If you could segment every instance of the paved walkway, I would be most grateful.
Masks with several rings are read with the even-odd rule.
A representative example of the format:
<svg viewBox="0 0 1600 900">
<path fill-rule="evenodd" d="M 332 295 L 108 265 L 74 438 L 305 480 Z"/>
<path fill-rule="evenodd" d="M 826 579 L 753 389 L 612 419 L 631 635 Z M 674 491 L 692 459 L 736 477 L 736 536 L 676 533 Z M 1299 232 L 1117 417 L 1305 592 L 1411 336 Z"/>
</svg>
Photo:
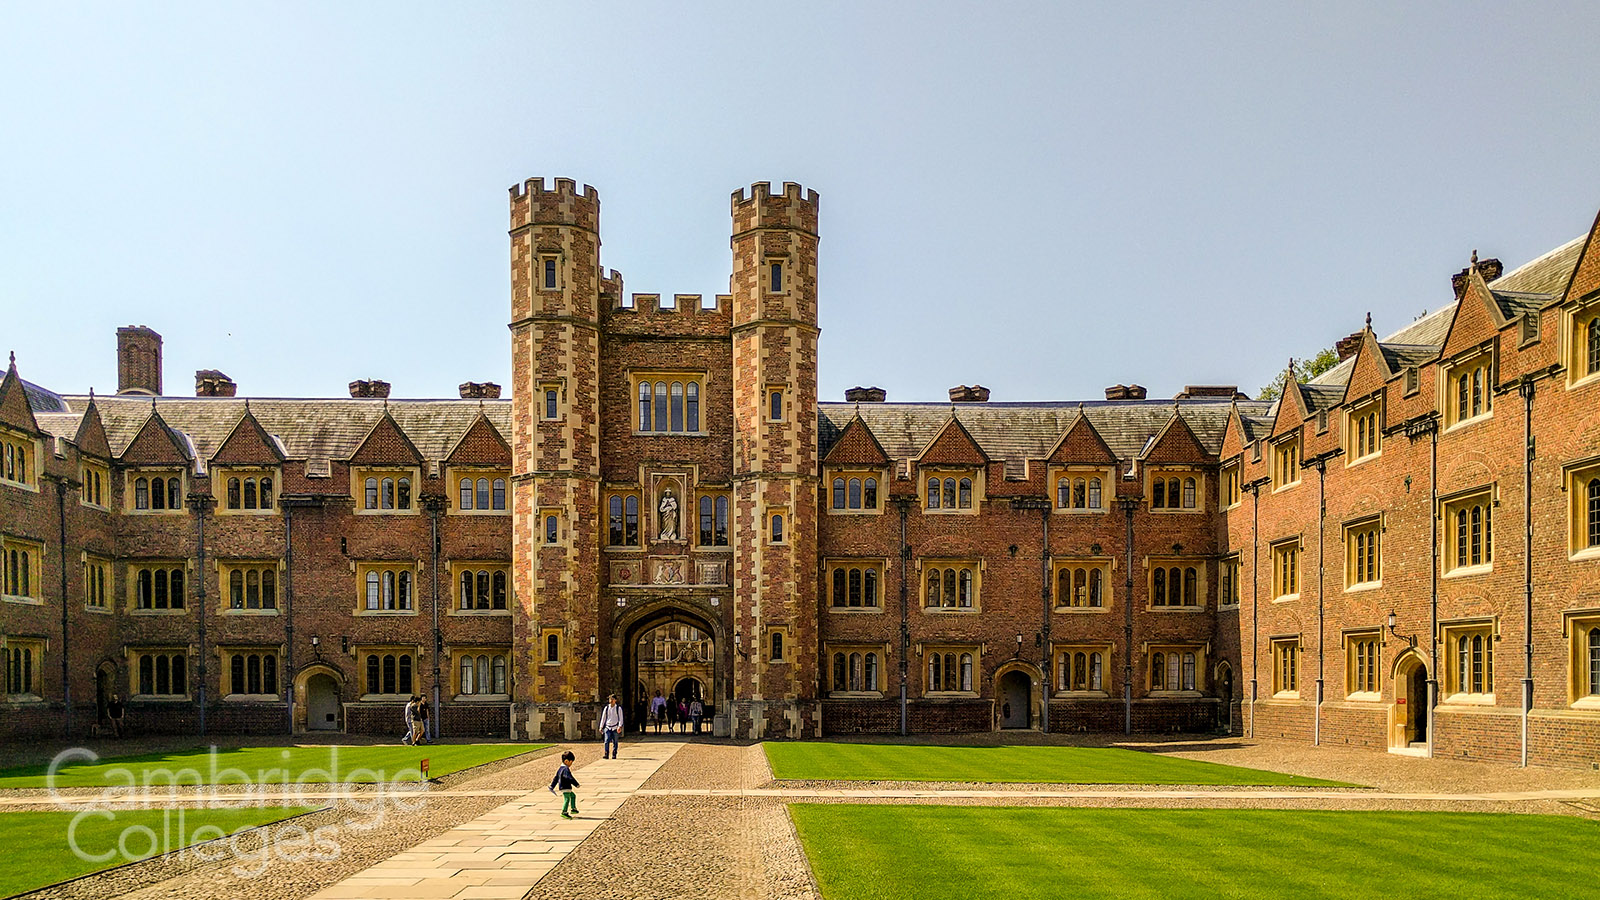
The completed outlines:
<svg viewBox="0 0 1600 900">
<path fill-rule="evenodd" d="M 485 900 L 520 900 L 538 880 L 581 843 L 681 747 L 681 743 L 628 744 L 628 754 L 617 760 L 600 760 L 579 770 L 581 815 L 569 821 L 559 817 L 559 803 L 544 786 L 315 894 L 311 900 L 354 900 L 358 898 L 395 898 L 399 900 L 430 900 L 434 898 L 481 898 Z"/>
<path fill-rule="evenodd" d="M 1482 802 L 1600 799 L 1600 790 L 1588 789 L 1477 793 L 1390 792 L 1317 789 L 1259 789 L 1237 790 L 1175 789 L 1170 790 L 1062 789 L 997 790 L 991 789 L 873 789 L 771 788 L 767 789 L 645 789 L 635 792 L 637 796 L 667 796 L 802 799 L 807 798 L 829 798 L 853 800 L 888 799 L 1159 799 L 1297 800 Z"/>
</svg>

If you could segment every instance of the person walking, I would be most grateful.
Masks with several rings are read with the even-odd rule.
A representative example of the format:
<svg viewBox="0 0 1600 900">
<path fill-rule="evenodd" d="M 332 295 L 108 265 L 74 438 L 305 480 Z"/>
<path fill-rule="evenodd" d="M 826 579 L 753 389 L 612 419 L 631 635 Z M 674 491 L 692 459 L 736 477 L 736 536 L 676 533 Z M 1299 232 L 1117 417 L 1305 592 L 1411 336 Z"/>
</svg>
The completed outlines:
<svg viewBox="0 0 1600 900">
<path fill-rule="evenodd" d="M 570 819 L 578 813 L 575 790 L 581 784 L 573 777 L 570 767 L 576 756 L 570 751 L 564 751 L 561 756 L 561 762 L 550 785 L 550 790 L 553 795 L 559 787 L 563 798 L 563 802 L 561 814 L 563 818 Z"/>
<path fill-rule="evenodd" d="M 414 744 L 429 744 L 433 743 L 429 728 L 431 713 L 431 702 L 425 698 L 420 698 L 418 703 L 417 722 L 417 734 Z"/>
<path fill-rule="evenodd" d="M 687 704 L 680 698 L 677 702 L 679 729 L 679 733 L 687 732 L 689 717 L 689 710 Z"/>
<path fill-rule="evenodd" d="M 603 758 L 616 759 L 619 741 L 623 732 L 624 714 L 615 694 L 610 694 L 607 705 L 602 709 L 599 724 L 603 741 Z"/>
<path fill-rule="evenodd" d="M 691 702 L 689 706 L 689 713 L 693 727 L 693 734 L 698 735 L 701 733 L 701 722 L 704 711 L 701 701 L 697 696 Z"/>
<path fill-rule="evenodd" d="M 406 745 L 413 745 L 416 737 L 416 722 L 420 700 L 418 695 L 413 694 L 406 703 L 403 712 L 403 717 L 405 732 L 401 742 Z"/>
<path fill-rule="evenodd" d="M 654 725 L 655 731 L 659 735 L 662 722 L 666 712 L 666 702 L 659 689 L 656 689 L 649 705 L 649 722 Z"/>
</svg>

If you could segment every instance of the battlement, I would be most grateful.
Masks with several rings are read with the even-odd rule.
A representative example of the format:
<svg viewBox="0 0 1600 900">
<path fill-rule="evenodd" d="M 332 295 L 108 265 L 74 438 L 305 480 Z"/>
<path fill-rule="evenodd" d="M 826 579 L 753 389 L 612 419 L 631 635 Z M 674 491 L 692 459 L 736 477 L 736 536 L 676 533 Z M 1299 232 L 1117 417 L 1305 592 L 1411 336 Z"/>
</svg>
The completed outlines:
<svg viewBox="0 0 1600 900">
<path fill-rule="evenodd" d="M 768 227 L 793 228 L 813 233 L 817 231 L 819 196 L 816 191 L 804 189 L 799 183 L 783 182 L 781 193 L 773 193 L 771 182 L 757 182 L 748 188 L 734 191 L 731 196 L 731 208 L 735 234 L 753 228 Z"/>
<path fill-rule="evenodd" d="M 675 294 L 664 304 L 662 295 L 653 293 L 633 293 L 612 303 L 606 313 L 606 328 L 625 334 L 692 335 L 726 334 L 731 325 L 732 295 L 714 295 L 713 305 L 706 305 L 706 296 L 699 294 Z"/>
<path fill-rule="evenodd" d="M 580 192 L 574 179 L 556 178 L 548 189 L 544 178 L 530 178 L 520 185 L 513 185 L 509 188 L 512 229 L 530 225 L 573 225 L 598 231 L 600 200 L 596 188 L 585 183 Z"/>
</svg>

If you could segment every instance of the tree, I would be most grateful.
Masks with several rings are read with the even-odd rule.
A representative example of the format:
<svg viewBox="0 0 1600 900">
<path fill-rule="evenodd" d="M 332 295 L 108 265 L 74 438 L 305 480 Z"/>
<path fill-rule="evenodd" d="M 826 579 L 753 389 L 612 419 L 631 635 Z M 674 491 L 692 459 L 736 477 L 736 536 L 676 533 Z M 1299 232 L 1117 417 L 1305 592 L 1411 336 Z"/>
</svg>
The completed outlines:
<svg viewBox="0 0 1600 900">
<path fill-rule="evenodd" d="M 1337 365 L 1340 361 L 1336 349 L 1326 348 L 1309 358 L 1293 361 L 1296 382 L 1303 383 L 1327 371 Z M 1261 400 L 1274 400 L 1280 396 L 1285 386 L 1285 372 L 1281 372 L 1259 391 L 1257 397 Z"/>
</svg>

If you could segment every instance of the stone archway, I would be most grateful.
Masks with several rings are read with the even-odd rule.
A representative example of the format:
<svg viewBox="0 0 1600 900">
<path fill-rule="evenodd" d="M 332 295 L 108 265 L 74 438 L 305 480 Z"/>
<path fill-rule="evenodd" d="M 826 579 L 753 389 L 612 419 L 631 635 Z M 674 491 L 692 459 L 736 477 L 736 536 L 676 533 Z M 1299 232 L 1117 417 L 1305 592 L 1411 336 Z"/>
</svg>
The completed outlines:
<svg viewBox="0 0 1600 900">
<path fill-rule="evenodd" d="M 1420 652 L 1412 649 L 1401 654 L 1394 665 L 1392 679 L 1395 701 L 1390 707 L 1388 719 L 1390 732 L 1388 744 L 1391 750 L 1426 753 L 1431 740 L 1428 730 L 1428 670 L 1426 662 Z"/>
<path fill-rule="evenodd" d="M 1018 661 L 1014 661 L 1001 666 L 995 673 L 993 682 L 996 730 L 1012 730 L 1036 728 L 1040 719 L 1038 711 L 1042 695 L 1042 680 L 1036 666 Z"/>
<path fill-rule="evenodd" d="M 668 600 L 642 604 L 617 620 L 613 629 L 613 645 L 619 665 L 619 683 L 630 688 L 624 700 L 630 718 L 642 723 L 644 711 L 656 691 L 675 701 L 684 687 L 699 694 L 706 718 L 721 728 L 731 710 L 731 689 L 726 658 L 727 646 L 721 623 L 702 612 Z"/>
<path fill-rule="evenodd" d="M 342 694 L 343 680 L 339 671 L 331 666 L 319 663 L 305 667 L 296 674 L 294 689 L 296 696 L 296 722 L 292 723 L 293 731 L 315 731 L 340 732 L 344 728 Z"/>
</svg>

